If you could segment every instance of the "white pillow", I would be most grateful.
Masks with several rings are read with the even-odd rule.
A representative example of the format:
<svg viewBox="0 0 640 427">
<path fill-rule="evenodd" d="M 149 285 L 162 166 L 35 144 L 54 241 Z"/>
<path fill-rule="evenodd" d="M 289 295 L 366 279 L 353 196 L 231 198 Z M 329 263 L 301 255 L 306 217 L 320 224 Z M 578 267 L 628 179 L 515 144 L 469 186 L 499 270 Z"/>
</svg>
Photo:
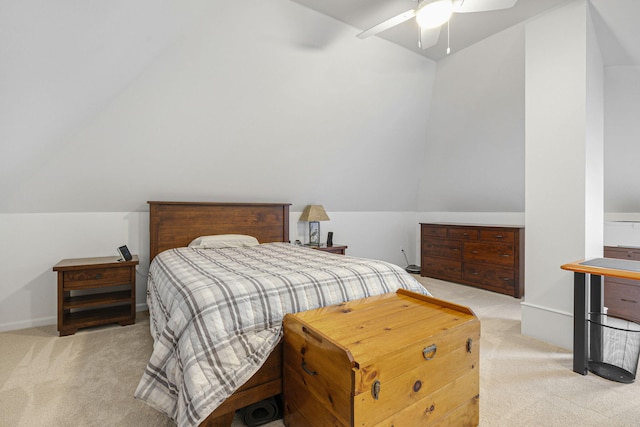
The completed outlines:
<svg viewBox="0 0 640 427">
<path fill-rule="evenodd" d="M 247 247 L 259 245 L 258 240 L 254 237 L 246 235 L 232 234 L 225 234 L 223 235 L 219 235 L 201 236 L 193 240 L 188 246 L 194 248 L 198 248 L 202 249 L 211 248 L 213 249 L 228 248 Z"/>
</svg>

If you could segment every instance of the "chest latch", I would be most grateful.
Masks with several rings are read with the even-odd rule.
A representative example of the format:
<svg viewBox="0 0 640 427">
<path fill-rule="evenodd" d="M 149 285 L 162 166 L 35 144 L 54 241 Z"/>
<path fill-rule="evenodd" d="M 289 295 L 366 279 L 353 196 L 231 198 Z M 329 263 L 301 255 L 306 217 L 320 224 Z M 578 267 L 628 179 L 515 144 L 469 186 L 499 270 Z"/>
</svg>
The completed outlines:
<svg viewBox="0 0 640 427">
<path fill-rule="evenodd" d="M 379 380 L 375 380 L 373 384 L 372 385 L 371 392 L 374 399 L 374 400 L 378 400 L 379 398 L 380 391 L 381 385 Z"/>
</svg>

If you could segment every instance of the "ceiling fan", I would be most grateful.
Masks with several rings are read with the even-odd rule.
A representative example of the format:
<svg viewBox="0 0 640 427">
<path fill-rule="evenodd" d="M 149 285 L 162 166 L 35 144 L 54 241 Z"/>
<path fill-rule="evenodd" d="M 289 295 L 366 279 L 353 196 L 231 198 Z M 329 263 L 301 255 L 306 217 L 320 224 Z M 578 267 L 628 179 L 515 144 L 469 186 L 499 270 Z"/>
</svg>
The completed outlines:
<svg viewBox="0 0 640 427">
<path fill-rule="evenodd" d="M 426 49 L 435 45 L 438 41 L 440 32 L 440 28 L 443 24 L 448 22 L 453 13 L 468 13 L 489 11 L 512 8 L 518 0 L 415 0 L 419 2 L 415 9 L 409 10 L 380 23 L 358 34 L 357 37 L 362 39 L 382 32 L 411 19 L 415 18 L 419 28 L 418 46 L 422 49 Z M 449 47 L 446 52 L 449 53 Z"/>
</svg>

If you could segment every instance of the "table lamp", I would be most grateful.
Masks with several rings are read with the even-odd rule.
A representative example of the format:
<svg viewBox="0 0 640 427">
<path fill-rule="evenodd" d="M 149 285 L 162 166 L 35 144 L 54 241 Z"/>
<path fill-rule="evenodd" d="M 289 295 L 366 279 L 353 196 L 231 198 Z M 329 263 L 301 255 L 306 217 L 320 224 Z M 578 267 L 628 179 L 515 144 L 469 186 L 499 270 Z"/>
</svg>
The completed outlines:
<svg viewBox="0 0 640 427">
<path fill-rule="evenodd" d="M 320 221 L 326 221 L 330 220 L 327 214 L 322 205 L 308 205 L 304 210 L 300 218 L 300 221 L 309 221 L 309 245 L 316 246 L 320 245 Z"/>
</svg>

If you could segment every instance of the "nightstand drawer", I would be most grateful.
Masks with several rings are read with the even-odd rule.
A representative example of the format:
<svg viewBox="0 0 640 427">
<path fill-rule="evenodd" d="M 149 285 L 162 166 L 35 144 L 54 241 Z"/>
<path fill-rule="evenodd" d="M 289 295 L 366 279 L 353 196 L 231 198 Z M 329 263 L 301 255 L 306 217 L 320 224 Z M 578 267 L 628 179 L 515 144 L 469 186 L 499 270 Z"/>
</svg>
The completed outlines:
<svg viewBox="0 0 640 427">
<path fill-rule="evenodd" d="M 105 268 L 89 269 L 73 271 L 64 271 L 64 289 L 77 289 L 128 284 L 131 282 L 131 268 Z"/>
</svg>

